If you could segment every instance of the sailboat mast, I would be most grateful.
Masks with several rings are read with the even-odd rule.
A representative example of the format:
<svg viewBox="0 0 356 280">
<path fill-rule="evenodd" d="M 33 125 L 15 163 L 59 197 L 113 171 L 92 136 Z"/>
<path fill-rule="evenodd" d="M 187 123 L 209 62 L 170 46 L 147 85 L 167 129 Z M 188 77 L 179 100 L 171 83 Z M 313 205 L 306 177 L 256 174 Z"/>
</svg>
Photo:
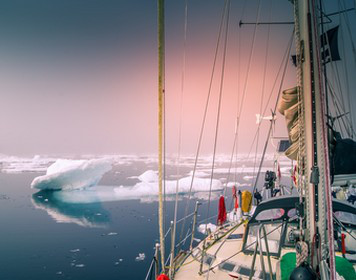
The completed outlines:
<svg viewBox="0 0 356 280">
<path fill-rule="evenodd" d="M 161 263 L 162 270 L 164 271 L 165 265 L 165 250 L 164 241 L 163 218 L 163 131 L 164 91 L 165 69 L 165 57 L 164 18 L 164 0 L 158 0 L 158 165 L 159 187 L 159 208 L 158 212 L 159 218 L 159 231 L 160 241 Z"/>
<path fill-rule="evenodd" d="M 304 239 L 308 245 L 309 249 L 308 261 L 315 271 L 320 271 L 323 279 L 335 279 L 335 269 L 333 227 L 329 163 L 329 159 L 325 110 L 324 95 L 321 78 L 320 33 L 319 33 L 317 9 L 315 0 L 295 0 L 295 26 L 298 67 L 298 95 L 300 104 L 300 142 L 298 162 L 300 177 L 304 178 L 302 185 L 302 194 L 305 199 L 305 218 L 302 226 Z"/>
</svg>

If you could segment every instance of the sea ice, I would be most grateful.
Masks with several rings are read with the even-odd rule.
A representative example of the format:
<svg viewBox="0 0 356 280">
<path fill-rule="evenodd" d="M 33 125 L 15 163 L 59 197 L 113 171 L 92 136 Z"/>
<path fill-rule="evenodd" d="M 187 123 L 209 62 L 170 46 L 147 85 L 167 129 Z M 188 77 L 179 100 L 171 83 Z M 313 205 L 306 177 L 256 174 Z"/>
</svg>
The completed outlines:
<svg viewBox="0 0 356 280">
<path fill-rule="evenodd" d="M 132 187 L 126 187 L 122 186 L 115 188 L 115 192 L 118 196 L 122 197 L 139 196 L 152 196 L 157 195 L 158 183 L 158 177 L 156 171 L 149 170 L 137 177 L 141 181 Z M 178 181 L 178 193 L 185 193 L 189 192 L 192 180 L 192 177 L 185 177 L 178 180 L 166 180 L 165 183 L 166 190 L 166 194 L 175 194 Z M 210 178 L 201 178 L 195 177 L 193 181 L 192 192 L 198 192 L 209 191 L 211 182 Z M 211 189 L 214 191 L 223 189 L 221 181 L 217 179 L 213 179 Z"/>
<path fill-rule="evenodd" d="M 138 257 L 135 258 L 135 261 L 143 261 L 145 258 L 145 253 L 140 253 L 139 252 Z"/>
<path fill-rule="evenodd" d="M 35 172 L 45 172 L 48 166 L 55 161 L 55 159 L 46 157 L 42 157 L 38 155 L 37 155 L 32 158 L 27 158 L 12 156 L 0 155 L 0 166 L 1 172 L 6 173 L 12 173 Z"/>
<path fill-rule="evenodd" d="M 79 249 L 73 249 L 71 250 L 70 251 L 70 252 L 75 253 L 79 252 L 81 250 Z"/>
<path fill-rule="evenodd" d="M 71 160 L 59 159 L 48 167 L 46 174 L 35 178 L 31 184 L 31 188 L 36 188 L 42 190 L 64 190 L 81 189 L 92 186 L 95 186 L 100 180 L 105 173 L 111 170 L 112 164 L 110 160 L 106 159 L 77 160 Z"/>
</svg>

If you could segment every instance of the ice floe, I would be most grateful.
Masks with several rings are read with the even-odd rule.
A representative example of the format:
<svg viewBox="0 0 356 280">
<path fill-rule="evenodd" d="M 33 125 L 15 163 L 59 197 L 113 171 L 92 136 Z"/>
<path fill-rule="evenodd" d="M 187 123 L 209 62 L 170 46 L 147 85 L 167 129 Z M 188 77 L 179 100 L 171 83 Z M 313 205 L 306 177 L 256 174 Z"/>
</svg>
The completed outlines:
<svg viewBox="0 0 356 280">
<path fill-rule="evenodd" d="M 144 196 L 154 196 L 158 194 L 158 180 L 154 181 L 152 177 L 149 177 L 150 181 L 142 181 L 136 184 L 132 187 L 127 187 L 121 186 L 114 189 L 115 193 L 119 196 L 129 198 L 133 196 L 137 197 Z M 178 180 L 165 180 L 166 191 L 166 195 L 175 194 L 176 190 L 177 183 L 178 181 L 178 193 L 185 193 L 189 192 L 191 184 L 192 177 L 186 177 Z M 210 185 L 210 179 L 204 178 L 194 178 L 192 188 L 192 192 L 196 192 L 209 191 Z M 213 178 L 212 185 L 212 191 L 223 189 L 221 181 Z"/>
<path fill-rule="evenodd" d="M 0 166 L 1 172 L 6 173 L 12 173 L 35 172 L 45 172 L 48 166 L 56 160 L 56 159 L 49 157 L 41 156 L 37 155 L 31 158 L 28 158 L 12 156 L 0 155 Z"/>
<path fill-rule="evenodd" d="M 145 257 L 145 253 L 139 253 L 137 257 L 136 256 L 135 261 L 143 261 L 144 260 L 146 256 Z"/>
<path fill-rule="evenodd" d="M 60 159 L 49 166 L 45 175 L 37 177 L 31 182 L 31 188 L 36 188 L 42 190 L 64 190 L 81 189 L 96 185 L 105 173 L 111 170 L 112 164 L 110 160 L 106 159 L 77 160 L 70 160 Z"/>
<path fill-rule="evenodd" d="M 74 249 L 70 250 L 71 253 L 75 253 L 80 252 L 80 249 Z"/>
</svg>

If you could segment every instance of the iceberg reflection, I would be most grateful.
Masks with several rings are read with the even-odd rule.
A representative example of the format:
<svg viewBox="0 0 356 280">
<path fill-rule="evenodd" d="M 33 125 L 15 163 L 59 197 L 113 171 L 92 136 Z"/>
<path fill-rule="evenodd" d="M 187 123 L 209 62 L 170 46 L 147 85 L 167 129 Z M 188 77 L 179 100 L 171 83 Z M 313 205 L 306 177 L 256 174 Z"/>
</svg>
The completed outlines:
<svg viewBox="0 0 356 280">
<path fill-rule="evenodd" d="M 50 217 L 54 219 L 58 223 L 73 223 L 83 227 L 96 228 L 105 228 L 110 221 L 109 212 L 102 208 L 100 203 L 92 197 L 92 202 L 84 203 L 75 203 L 66 200 L 66 197 L 75 191 L 71 192 L 53 191 L 41 191 L 32 195 L 31 201 L 35 208 L 45 210 Z"/>
</svg>

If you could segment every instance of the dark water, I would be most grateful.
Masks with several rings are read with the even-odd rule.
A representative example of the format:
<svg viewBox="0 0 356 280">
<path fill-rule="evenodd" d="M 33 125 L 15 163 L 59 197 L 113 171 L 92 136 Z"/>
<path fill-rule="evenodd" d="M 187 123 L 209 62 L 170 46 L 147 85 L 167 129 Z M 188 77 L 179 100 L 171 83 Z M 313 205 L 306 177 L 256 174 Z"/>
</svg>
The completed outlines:
<svg viewBox="0 0 356 280">
<path fill-rule="evenodd" d="M 143 203 L 138 200 L 133 200 L 71 205 L 58 201 L 52 200 L 51 193 L 37 193 L 29 187 L 32 179 L 40 174 L 28 173 L 20 174 L 0 174 L 0 221 L 1 225 L 0 236 L 0 280 L 33 279 L 144 279 L 151 261 L 153 253 L 153 248 L 158 236 L 157 215 L 157 202 Z M 173 213 L 174 201 L 166 202 L 167 212 Z M 145 253 L 146 257 L 143 261 L 135 261 L 139 253 Z M 173 218 L 170 213 L 166 218 L 167 222 Z M 45 205 L 47 210 L 40 209 L 41 205 Z M 212 207 L 216 208 L 216 203 L 212 202 Z M 62 219 L 67 223 L 58 223 Z"/>
<path fill-rule="evenodd" d="M 38 280 L 47 279 L 75 279 L 79 280 L 104 279 L 144 279 L 153 257 L 155 243 L 158 241 L 157 198 L 149 199 L 137 199 L 87 203 L 68 203 L 58 199 L 56 192 L 38 192 L 30 188 L 33 178 L 43 174 L 33 173 L 5 174 L 0 172 L 0 280 L 34 279 Z M 99 185 L 116 186 L 133 186 L 138 180 L 129 176 L 142 174 L 147 169 L 156 169 L 155 164 L 137 163 L 117 166 L 103 177 Z M 199 223 L 205 222 L 207 215 L 207 193 L 203 193 L 199 196 L 191 199 L 189 213 L 192 212 L 196 201 L 200 200 L 203 204 L 199 209 Z M 169 197 L 166 203 L 165 220 L 167 226 L 172 219 L 174 206 L 173 197 Z M 220 193 L 213 193 L 209 216 L 217 215 L 217 200 Z M 180 196 L 178 218 L 183 217 L 187 198 Z M 146 257 L 141 261 L 135 260 L 139 253 L 144 253 Z M 182 168 L 181 173 L 185 174 L 191 170 L 191 166 Z M 168 174 L 174 174 L 176 169 L 167 167 Z M 186 228 L 189 228 L 191 220 L 187 220 Z M 216 218 L 212 218 L 209 222 L 216 223 Z M 180 236 L 180 228 L 178 227 L 177 240 Z M 197 238 L 204 237 L 198 233 Z M 168 239 L 166 248 L 170 247 Z M 185 245 L 189 244 L 190 238 Z"/>
</svg>

